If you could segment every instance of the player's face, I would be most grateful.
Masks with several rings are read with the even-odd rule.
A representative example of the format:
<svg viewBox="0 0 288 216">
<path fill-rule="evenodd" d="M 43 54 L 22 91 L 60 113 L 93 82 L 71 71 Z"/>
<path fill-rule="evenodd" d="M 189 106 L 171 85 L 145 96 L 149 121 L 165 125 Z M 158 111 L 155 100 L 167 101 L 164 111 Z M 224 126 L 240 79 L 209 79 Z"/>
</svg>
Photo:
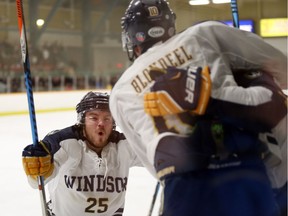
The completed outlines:
<svg viewBox="0 0 288 216">
<path fill-rule="evenodd" d="M 134 52 L 137 58 L 138 57 L 142 54 L 142 48 L 139 46 L 135 46 L 134 48 Z"/>
<path fill-rule="evenodd" d="M 85 125 L 84 132 L 87 139 L 92 148 L 102 148 L 108 143 L 108 139 L 112 131 L 113 127 L 113 119 L 111 113 L 107 111 L 98 110 L 94 110 L 86 113 L 85 118 Z"/>
</svg>

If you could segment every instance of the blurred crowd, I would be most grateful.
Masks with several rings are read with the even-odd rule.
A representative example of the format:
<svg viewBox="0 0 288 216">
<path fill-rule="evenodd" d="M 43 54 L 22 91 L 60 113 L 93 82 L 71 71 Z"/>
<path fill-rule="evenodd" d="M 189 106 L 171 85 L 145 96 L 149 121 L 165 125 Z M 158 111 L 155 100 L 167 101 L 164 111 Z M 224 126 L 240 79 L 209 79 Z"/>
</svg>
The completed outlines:
<svg viewBox="0 0 288 216">
<path fill-rule="evenodd" d="M 117 75 L 106 76 L 82 75 L 78 71 L 78 62 L 70 55 L 68 49 L 56 41 L 50 44 L 44 43 L 42 46 L 34 47 L 29 43 L 29 57 L 31 68 L 31 73 L 33 88 L 36 91 L 70 90 L 98 88 L 110 88 L 114 85 L 118 78 Z M 20 43 L 10 43 L 4 40 L 0 42 L 0 92 L 21 92 L 25 91 L 24 75 L 22 59 L 21 58 Z"/>
<path fill-rule="evenodd" d="M 68 73 L 72 73 L 71 75 L 75 74 L 75 70 L 77 69 L 77 63 L 71 59 L 67 58 L 66 49 L 59 43 L 56 41 L 50 44 L 45 43 L 41 46 L 33 47 L 30 43 L 28 47 L 29 49 L 29 58 L 31 66 L 36 71 L 40 70 L 49 72 L 57 70 L 62 71 Z M 14 73 L 23 72 L 20 48 L 20 43 L 13 43 L 15 44 L 10 43 L 5 40 L 0 42 L 0 69 L 1 73 Z"/>
</svg>

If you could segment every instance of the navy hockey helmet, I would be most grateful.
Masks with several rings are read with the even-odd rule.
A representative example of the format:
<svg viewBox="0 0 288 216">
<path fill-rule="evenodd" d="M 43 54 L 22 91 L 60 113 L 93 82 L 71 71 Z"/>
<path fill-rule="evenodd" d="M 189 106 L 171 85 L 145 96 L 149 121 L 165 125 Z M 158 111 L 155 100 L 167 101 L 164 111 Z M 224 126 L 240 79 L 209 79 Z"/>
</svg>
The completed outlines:
<svg viewBox="0 0 288 216">
<path fill-rule="evenodd" d="M 107 93 L 95 92 L 90 91 L 90 92 L 87 93 L 76 106 L 76 109 L 78 116 L 77 115 L 78 123 L 84 123 L 85 114 L 88 110 L 89 111 L 97 109 L 108 111 L 110 111 L 109 108 L 109 96 Z"/>
<path fill-rule="evenodd" d="M 172 37 L 175 33 L 175 21 L 176 17 L 174 12 L 170 9 L 169 4 L 166 0 L 132 0 L 129 5 L 124 15 L 121 20 L 122 34 L 122 44 L 124 51 L 127 51 L 129 59 L 132 60 L 135 58 L 134 47 L 137 45 L 141 47 L 144 53 L 148 49 L 154 44 L 160 41 L 164 41 Z"/>
</svg>

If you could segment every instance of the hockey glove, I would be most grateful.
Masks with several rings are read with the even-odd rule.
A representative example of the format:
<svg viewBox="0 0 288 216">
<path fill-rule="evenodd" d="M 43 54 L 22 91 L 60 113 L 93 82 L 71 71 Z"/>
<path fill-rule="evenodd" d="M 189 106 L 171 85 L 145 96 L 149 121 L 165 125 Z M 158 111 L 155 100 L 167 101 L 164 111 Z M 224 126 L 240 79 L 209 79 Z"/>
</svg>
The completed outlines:
<svg viewBox="0 0 288 216">
<path fill-rule="evenodd" d="M 32 178 L 37 179 L 37 176 L 43 176 L 44 178 L 45 179 L 49 177 L 53 172 L 54 168 L 54 166 L 51 153 L 50 153 L 49 149 L 45 144 L 44 142 L 40 141 L 38 145 L 29 145 L 25 147 L 22 153 L 22 161 L 24 169 L 25 172 L 27 176 L 31 176 Z"/>
<path fill-rule="evenodd" d="M 153 69 L 149 72 L 151 77 L 155 82 L 151 88 L 151 92 L 144 94 L 144 108 L 146 113 L 152 116 L 161 116 L 180 113 L 184 112 L 189 111 L 197 115 L 201 115 L 205 113 L 210 96 L 211 92 L 211 83 L 209 67 L 204 67 L 204 70 L 200 67 L 188 67 L 188 69 L 181 69 L 173 67 L 170 67 L 165 71 L 157 68 Z"/>
</svg>

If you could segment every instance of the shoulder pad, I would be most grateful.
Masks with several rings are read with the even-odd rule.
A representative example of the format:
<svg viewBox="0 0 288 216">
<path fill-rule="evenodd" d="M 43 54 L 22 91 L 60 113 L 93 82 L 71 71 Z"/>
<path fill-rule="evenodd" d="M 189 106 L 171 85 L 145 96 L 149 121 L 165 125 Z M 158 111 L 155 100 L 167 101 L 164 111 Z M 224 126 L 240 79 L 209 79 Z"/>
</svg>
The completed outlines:
<svg viewBox="0 0 288 216">
<path fill-rule="evenodd" d="M 80 139 L 81 135 L 80 134 L 79 126 L 75 125 L 59 130 L 56 130 L 52 131 L 46 135 L 42 141 L 47 145 L 48 145 L 51 150 L 52 154 L 53 153 L 57 152 L 60 148 L 60 142 L 61 142 L 67 139 Z"/>
<path fill-rule="evenodd" d="M 119 132 L 115 130 L 113 130 L 110 135 L 110 136 L 108 140 L 110 142 L 117 143 L 121 140 L 125 140 L 126 138 L 124 134 Z"/>
</svg>

